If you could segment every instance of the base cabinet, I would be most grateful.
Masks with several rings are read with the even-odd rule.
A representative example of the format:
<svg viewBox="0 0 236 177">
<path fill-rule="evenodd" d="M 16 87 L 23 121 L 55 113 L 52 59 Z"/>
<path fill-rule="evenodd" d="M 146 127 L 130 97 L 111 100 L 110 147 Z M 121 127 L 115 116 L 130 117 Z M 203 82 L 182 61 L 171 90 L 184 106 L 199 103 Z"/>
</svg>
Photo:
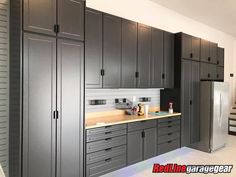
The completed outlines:
<svg viewBox="0 0 236 177">
<path fill-rule="evenodd" d="M 86 177 L 97 177 L 105 174 L 119 169 L 142 161 L 156 156 L 176 149 L 180 147 L 180 116 L 173 116 L 175 117 L 163 118 L 159 120 L 153 120 L 141 121 L 125 124 L 115 125 L 96 128 L 88 129 L 86 131 L 86 168 Z"/>
</svg>

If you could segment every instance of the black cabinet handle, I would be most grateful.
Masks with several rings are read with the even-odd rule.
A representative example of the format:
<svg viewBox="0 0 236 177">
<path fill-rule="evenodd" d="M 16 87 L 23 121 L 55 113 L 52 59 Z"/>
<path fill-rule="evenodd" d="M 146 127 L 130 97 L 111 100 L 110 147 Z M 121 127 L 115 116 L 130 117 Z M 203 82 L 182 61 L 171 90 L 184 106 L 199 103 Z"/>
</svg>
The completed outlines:
<svg viewBox="0 0 236 177">
<path fill-rule="evenodd" d="M 168 143 L 171 143 L 173 141 L 168 141 Z"/>
<path fill-rule="evenodd" d="M 190 100 L 190 105 L 192 105 L 192 100 Z"/>
<path fill-rule="evenodd" d="M 173 125 L 169 125 L 168 128 L 171 128 L 172 126 Z"/>
<path fill-rule="evenodd" d="M 219 64 L 219 60 L 217 60 L 217 64 Z"/>
<path fill-rule="evenodd" d="M 208 57 L 208 61 L 211 61 L 211 57 Z"/>
<path fill-rule="evenodd" d="M 193 53 L 190 53 L 190 58 L 193 58 Z"/>
<path fill-rule="evenodd" d="M 208 73 L 208 78 L 210 78 L 210 73 Z"/>
<path fill-rule="evenodd" d="M 141 134 L 141 137 L 144 138 L 145 138 L 145 134 L 144 130 Z"/>
<path fill-rule="evenodd" d="M 219 78 L 219 74 L 217 74 L 217 78 Z"/>
<path fill-rule="evenodd" d="M 172 123 L 172 121 L 168 121 L 168 123 Z"/>
<path fill-rule="evenodd" d="M 108 162 L 112 160 L 112 158 L 107 158 L 109 159 L 105 159 L 105 162 Z"/>
<path fill-rule="evenodd" d="M 172 135 L 172 133 L 168 133 L 168 135 Z"/>
<path fill-rule="evenodd" d="M 113 126 L 105 126 L 105 128 L 109 128 Z"/>
<path fill-rule="evenodd" d="M 112 139 L 112 138 L 106 138 L 105 141 L 113 140 Z"/>
<path fill-rule="evenodd" d="M 113 148 L 109 148 L 105 149 L 105 151 L 111 151 L 112 149 Z"/>
<path fill-rule="evenodd" d="M 111 131 L 109 132 L 105 132 L 106 135 L 109 134 L 113 133 Z"/>
</svg>

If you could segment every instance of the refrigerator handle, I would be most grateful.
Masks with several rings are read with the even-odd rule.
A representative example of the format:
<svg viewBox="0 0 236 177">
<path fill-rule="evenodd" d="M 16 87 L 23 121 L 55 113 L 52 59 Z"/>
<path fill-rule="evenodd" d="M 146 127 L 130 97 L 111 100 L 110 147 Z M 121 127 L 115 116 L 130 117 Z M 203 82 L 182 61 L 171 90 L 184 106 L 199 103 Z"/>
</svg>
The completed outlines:
<svg viewBox="0 0 236 177">
<path fill-rule="evenodd" d="M 220 123 L 219 121 L 220 124 L 220 128 L 221 127 L 222 121 L 222 96 L 220 92 L 220 117 L 219 115 L 220 119 Z"/>
</svg>

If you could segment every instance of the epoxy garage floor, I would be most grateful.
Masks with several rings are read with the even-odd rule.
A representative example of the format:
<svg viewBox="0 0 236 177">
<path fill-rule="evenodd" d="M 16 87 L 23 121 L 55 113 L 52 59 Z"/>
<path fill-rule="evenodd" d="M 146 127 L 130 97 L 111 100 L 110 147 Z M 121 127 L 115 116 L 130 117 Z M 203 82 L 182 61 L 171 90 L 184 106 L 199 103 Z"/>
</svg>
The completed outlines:
<svg viewBox="0 0 236 177">
<path fill-rule="evenodd" d="M 232 136 L 228 135 L 228 142 L 225 148 L 219 150 L 211 154 L 192 149 L 185 147 L 157 157 L 136 164 L 122 169 L 108 174 L 102 177 L 156 177 L 154 176 L 163 177 L 172 176 L 176 177 L 185 176 L 197 176 L 195 177 L 204 176 L 217 176 L 229 177 L 236 176 L 236 136 Z M 200 173 L 194 174 L 187 174 L 181 173 L 175 174 L 177 173 L 167 174 L 161 173 L 152 174 L 153 163 L 159 163 L 163 165 L 170 163 L 176 163 L 180 165 L 209 165 L 234 165 L 232 172 L 229 174 L 198 174 Z"/>
</svg>

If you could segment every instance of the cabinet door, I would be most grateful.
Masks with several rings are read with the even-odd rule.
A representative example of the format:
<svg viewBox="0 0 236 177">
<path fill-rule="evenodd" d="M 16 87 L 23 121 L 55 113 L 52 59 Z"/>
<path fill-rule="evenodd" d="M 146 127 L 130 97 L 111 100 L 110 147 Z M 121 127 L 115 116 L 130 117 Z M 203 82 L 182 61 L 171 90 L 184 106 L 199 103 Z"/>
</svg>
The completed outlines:
<svg viewBox="0 0 236 177">
<path fill-rule="evenodd" d="M 151 158 L 155 156 L 156 156 L 157 152 L 156 153 L 157 147 L 157 128 L 150 128 L 152 129 L 148 129 L 144 130 L 145 135 L 144 142 L 144 146 L 143 144 L 144 149 L 143 150 L 143 154 L 144 160 Z"/>
<path fill-rule="evenodd" d="M 208 64 L 208 69 L 210 72 L 210 79 L 213 80 L 217 80 L 217 65 L 213 64 Z"/>
<path fill-rule="evenodd" d="M 182 33 L 182 58 L 187 59 L 191 59 L 192 47 L 192 37 L 189 35 Z"/>
<path fill-rule="evenodd" d="M 224 81 L 224 67 L 218 66 L 217 69 L 217 80 Z"/>
<path fill-rule="evenodd" d="M 201 53 L 200 51 L 201 55 L 200 54 L 201 61 L 205 62 L 209 62 L 210 58 L 210 51 L 209 47 L 210 47 L 209 41 L 201 39 Z"/>
<path fill-rule="evenodd" d="M 164 88 L 173 88 L 174 86 L 174 41 L 175 37 L 173 33 L 164 32 Z"/>
<path fill-rule="evenodd" d="M 121 80 L 121 87 L 124 88 L 135 88 L 136 86 L 136 78 L 135 74 L 137 69 L 137 23 L 123 19 L 122 22 L 122 53 Z"/>
<path fill-rule="evenodd" d="M 105 75 L 103 77 L 103 87 L 106 88 L 118 88 L 120 87 L 120 83 L 121 77 L 120 78 L 121 72 L 121 18 L 106 14 L 104 14 L 103 27 L 103 67 L 105 71 Z"/>
<path fill-rule="evenodd" d="M 24 65 L 23 76 L 24 85 L 23 102 L 23 170 L 23 177 L 50 177 L 55 176 L 55 148 L 56 140 L 55 142 L 56 122 L 53 118 L 53 111 L 56 110 L 56 39 L 48 37 L 30 34 L 24 34 L 24 54 L 23 61 Z"/>
<path fill-rule="evenodd" d="M 200 59 L 200 38 L 194 37 L 192 37 L 192 60 L 197 61 L 201 60 Z"/>
<path fill-rule="evenodd" d="M 56 33 L 54 31 L 54 26 L 56 23 L 56 0 L 42 0 L 38 1 L 32 0 L 24 0 L 24 12 L 23 10 L 24 16 L 24 30 L 41 33 L 52 35 L 56 35 Z"/>
<path fill-rule="evenodd" d="M 224 66 L 224 48 L 222 48 L 218 47 L 217 52 L 218 50 L 218 55 L 217 58 L 218 56 L 217 64 L 220 66 Z"/>
<path fill-rule="evenodd" d="M 152 36 L 152 49 L 151 68 L 151 87 L 162 88 L 163 86 L 163 81 L 164 71 L 163 67 L 164 63 L 163 64 L 164 54 L 163 55 L 164 47 L 164 33 L 163 31 L 158 29 L 152 28 L 151 36 Z"/>
<path fill-rule="evenodd" d="M 84 8 L 85 8 L 84 4 L 85 4 L 84 0 L 58 0 L 58 23 L 60 28 L 59 31 L 58 36 L 63 37 L 67 37 L 73 39 L 84 40 Z"/>
<path fill-rule="evenodd" d="M 210 64 L 206 63 L 201 62 L 200 65 L 200 79 L 203 80 L 210 80 L 211 76 L 211 71 L 209 69 L 209 65 Z"/>
<path fill-rule="evenodd" d="M 139 75 L 138 80 L 138 88 L 148 88 L 150 87 L 150 83 L 151 77 L 150 79 L 151 69 L 151 27 L 140 24 L 138 24 L 138 71 Z"/>
<path fill-rule="evenodd" d="M 143 144 L 142 131 L 136 131 L 132 132 L 129 132 L 128 135 L 128 139 L 127 141 L 128 145 L 127 150 L 128 148 L 128 165 L 129 165 L 139 162 L 143 160 Z"/>
<path fill-rule="evenodd" d="M 101 74 L 102 64 L 102 18 L 102 13 L 91 9 L 86 8 L 85 21 L 85 84 L 86 88 L 102 88 L 102 78 Z"/>
<path fill-rule="evenodd" d="M 192 79 L 191 78 L 192 86 L 192 92 L 191 96 L 192 100 L 191 111 L 191 125 L 190 127 L 191 131 L 190 138 L 190 143 L 195 143 L 199 141 L 200 139 L 200 127 L 199 110 L 199 101 L 200 83 L 200 69 L 199 62 L 196 62 L 192 61 L 192 71 L 191 75 Z"/>
<path fill-rule="evenodd" d="M 67 176 L 72 177 L 83 177 L 83 109 L 82 105 L 83 101 L 83 82 L 84 50 L 83 43 L 70 41 L 66 40 L 58 40 L 58 52 L 57 85 L 57 108 L 59 112 L 59 117 L 57 121 L 57 177 L 63 177 Z"/>
<path fill-rule="evenodd" d="M 210 55 L 211 61 L 210 62 L 214 64 L 217 64 L 217 44 L 215 43 L 210 42 Z"/>
<path fill-rule="evenodd" d="M 182 146 L 188 146 L 190 143 L 190 128 L 191 112 L 191 108 L 190 104 L 191 98 L 191 91 L 192 69 L 191 64 L 192 66 L 192 61 L 188 60 L 182 60 L 181 69 L 181 110 L 182 115 L 181 119 L 182 127 L 181 129 L 182 133 L 182 142 L 181 140 Z"/>
</svg>

